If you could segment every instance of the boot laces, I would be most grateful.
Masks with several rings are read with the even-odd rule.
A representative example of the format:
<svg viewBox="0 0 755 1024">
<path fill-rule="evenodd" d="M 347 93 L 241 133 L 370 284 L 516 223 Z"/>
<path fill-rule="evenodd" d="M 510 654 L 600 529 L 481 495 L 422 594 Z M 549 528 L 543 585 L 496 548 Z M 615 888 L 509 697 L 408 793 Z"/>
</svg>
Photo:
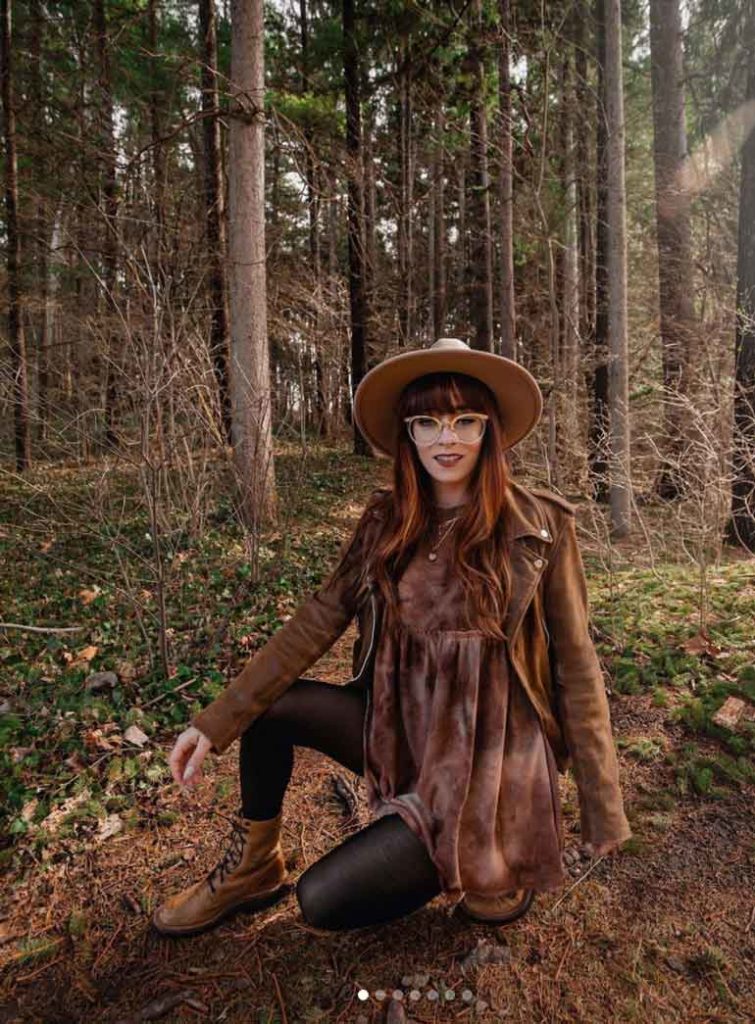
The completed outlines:
<svg viewBox="0 0 755 1024">
<path fill-rule="evenodd" d="M 237 867 L 240 862 L 246 838 L 246 830 L 238 818 L 231 817 L 218 810 L 218 814 L 230 822 L 232 829 L 228 848 L 221 859 L 208 874 L 207 881 L 211 891 L 215 893 L 215 882 L 216 878 L 221 885 L 225 878 Z"/>
</svg>

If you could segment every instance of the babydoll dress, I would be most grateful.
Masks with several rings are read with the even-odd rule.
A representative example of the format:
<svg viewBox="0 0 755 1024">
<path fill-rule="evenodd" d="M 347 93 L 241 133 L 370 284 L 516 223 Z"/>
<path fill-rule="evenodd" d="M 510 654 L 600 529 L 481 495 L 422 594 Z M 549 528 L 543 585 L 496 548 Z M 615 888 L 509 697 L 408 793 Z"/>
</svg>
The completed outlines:
<svg viewBox="0 0 755 1024">
<path fill-rule="evenodd" d="M 398 584 L 400 619 L 397 629 L 381 629 L 375 655 L 374 672 L 364 731 L 364 776 L 368 807 L 375 818 L 397 812 L 425 846 L 438 871 L 442 893 L 454 899 L 467 892 L 495 895 L 523 888 L 548 891 L 567 881 L 562 864 L 561 812 L 556 761 L 537 715 L 510 666 L 506 642 L 469 628 L 464 616 L 464 592 L 457 573 L 453 572 L 451 536 L 446 536 L 433 561 L 428 558 L 430 543 L 423 539 Z M 441 537 L 447 521 L 462 512 L 463 505 L 434 510 Z M 430 537 L 436 544 L 437 528 Z"/>
</svg>

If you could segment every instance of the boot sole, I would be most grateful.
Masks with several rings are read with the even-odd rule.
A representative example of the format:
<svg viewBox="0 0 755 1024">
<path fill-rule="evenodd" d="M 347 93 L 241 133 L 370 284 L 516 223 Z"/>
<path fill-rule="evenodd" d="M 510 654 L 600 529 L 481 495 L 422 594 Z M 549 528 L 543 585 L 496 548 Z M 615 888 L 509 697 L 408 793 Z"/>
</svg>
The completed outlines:
<svg viewBox="0 0 755 1024">
<path fill-rule="evenodd" d="M 464 907 L 463 902 L 457 904 L 456 910 L 463 917 L 469 921 L 480 924 L 501 925 L 512 923 L 520 918 L 529 911 L 535 897 L 535 890 L 529 890 L 528 894 L 519 906 L 509 914 L 498 918 L 492 917 L 482 917 L 474 914 Z"/>
<path fill-rule="evenodd" d="M 212 929 L 223 921 L 239 913 L 246 912 L 256 912 L 269 907 L 279 902 L 295 889 L 294 883 L 285 883 L 276 889 L 231 906 L 227 908 L 213 918 L 197 926 L 176 927 L 172 928 L 163 926 L 157 923 L 154 914 L 151 920 L 151 927 L 161 935 L 168 937 L 178 937 L 199 934 Z"/>
</svg>

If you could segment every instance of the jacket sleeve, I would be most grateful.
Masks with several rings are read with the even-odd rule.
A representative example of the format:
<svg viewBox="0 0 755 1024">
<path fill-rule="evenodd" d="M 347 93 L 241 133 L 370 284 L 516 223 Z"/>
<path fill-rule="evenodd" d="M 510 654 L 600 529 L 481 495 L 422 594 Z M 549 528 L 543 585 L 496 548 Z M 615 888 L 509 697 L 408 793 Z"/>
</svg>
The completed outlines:
<svg viewBox="0 0 755 1024">
<path fill-rule="evenodd" d="M 544 584 L 544 606 L 547 628 L 550 635 L 551 656 L 558 709 L 571 761 L 579 798 L 582 840 L 593 844 L 596 857 L 603 855 L 629 838 L 632 833 L 624 811 L 619 781 L 619 767 L 612 732 L 608 700 L 599 659 L 589 632 L 589 608 L 584 566 L 578 542 L 575 515 L 568 512 L 552 552 Z"/>
<path fill-rule="evenodd" d="M 366 532 L 374 517 L 372 500 L 363 512 L 357 525 L 341 547 L 338 562 L 325 581 L 251 658 L 239 673 L 216 699 L 191 719 L 190 723 L 211 740 L 213 753 L 220 754 L 300 676 L 327 651 L 346 629 L 356 614 Z"/>
</svg>

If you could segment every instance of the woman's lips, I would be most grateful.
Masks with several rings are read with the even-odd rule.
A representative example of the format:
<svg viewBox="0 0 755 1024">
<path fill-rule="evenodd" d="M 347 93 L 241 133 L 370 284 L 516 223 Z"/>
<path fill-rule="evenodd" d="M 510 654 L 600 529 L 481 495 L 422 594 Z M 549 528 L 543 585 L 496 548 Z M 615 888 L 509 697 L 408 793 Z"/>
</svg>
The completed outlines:
<svg viewBox="0 0 755 1024">
<path fill-rule="evenodd" d="M 463 456 L 459 454 L 455 455 L 450 455 L 444 456 L 434 456 L 435 460 L 439 462 L 442 465 L 450 465 L 454 464 L 459 461 Z"/>
</svg>

